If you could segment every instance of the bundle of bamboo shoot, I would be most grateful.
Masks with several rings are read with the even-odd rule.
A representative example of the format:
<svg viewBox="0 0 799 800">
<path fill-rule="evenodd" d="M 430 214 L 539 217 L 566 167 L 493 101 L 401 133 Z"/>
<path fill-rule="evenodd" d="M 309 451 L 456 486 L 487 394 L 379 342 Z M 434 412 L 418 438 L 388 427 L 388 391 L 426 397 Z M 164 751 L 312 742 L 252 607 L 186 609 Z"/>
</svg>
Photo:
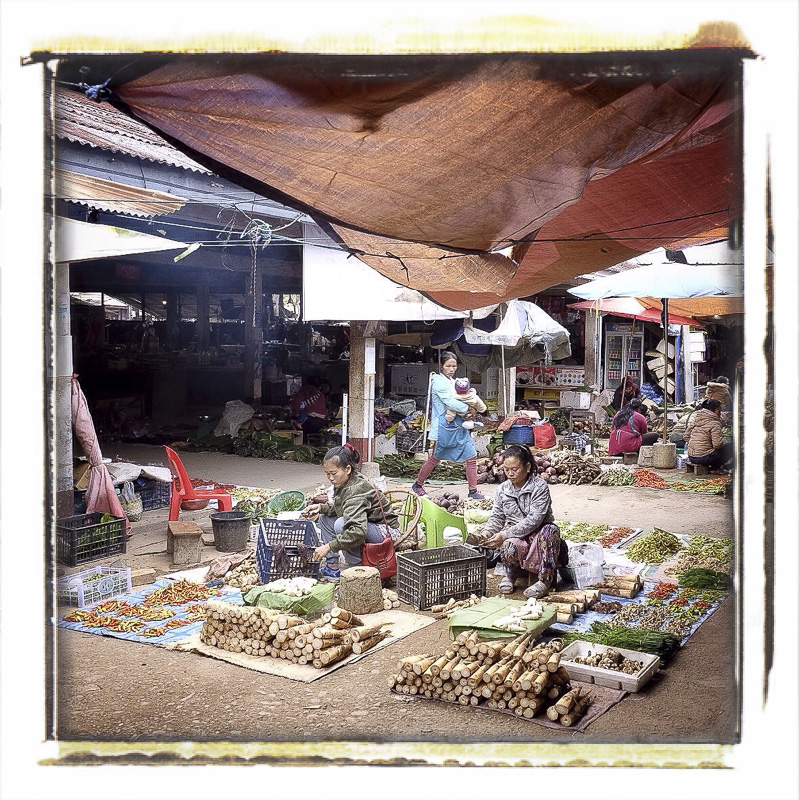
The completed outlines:
<svg viewBox="0 0 799 800">
<path fill-rule="evenodd" d="M 535 645 L 532 633 L 524 634 L 506 643 L 495 641 L 479 642 L 476 631 L 460 633 L 447 650 L 439 656 L 428 654 L 409 656 L 398 662 L 398 672 L 390 677 L 390 688 L 397 693 L 417 695 L 465 705 L 479 705 L 498 710 L 512 710 L 516 716 L 530 718 L 571 689 L 568 672 L 560 663 L 560 640 Z"/>
<path fill-rule="evenodd" d="M 208 615 L 200 634 L 201 642 L 230 651 L 288 660 L 301 665 L 310 664 L 317 668 L 326 667 L 350 655 L 366 652 L 390 634 L 381 630 L 381 625 L 367 626 L 357 617 L 344 609 L 334 608 L 317 620 L 309 622 L 302 617 L 259 607 L 245 607 L 219 602 L 208 603 Z"/>
<path fill-rule="evenodd" d="M 633 598 L 637 596 L 643 588 L 643 580 L 639 574 L 629 574 L 627 575 L 606 575 L 600 583 L 595 584 L 592 588 L 597 589 L 603 594 L 628 598 Z"/>
<path fill-rule="evenodd" d="M 571 726 L 584 716 L 590 704 L 590 693 L 586 690 L 576 687 L 566 693 L 547 709 L 547 717 L 554 722 L 558 721 L 563 725 L 567 727 Z"/>
<path fill-rule="evenodd" d="M 450 613 L 458 609 L 463 608 L 470 607 L 482 601 L 486 597 L 479 597 L 473 593 L 466 599 L 457 601 L 451 596 L 446 603 L 433 605 L 431 608 L 431 612 L 436 615 L 436 618 L 441 618 L 448 617 Z"/>
</svg>

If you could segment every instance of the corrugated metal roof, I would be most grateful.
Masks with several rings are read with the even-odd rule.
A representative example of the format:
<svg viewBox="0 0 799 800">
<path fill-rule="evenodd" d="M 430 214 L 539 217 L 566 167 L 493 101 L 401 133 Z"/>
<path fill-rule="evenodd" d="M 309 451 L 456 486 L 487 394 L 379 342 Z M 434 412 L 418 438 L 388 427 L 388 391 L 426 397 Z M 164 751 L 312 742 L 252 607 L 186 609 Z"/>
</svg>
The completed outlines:
<svg viewBox="0 0 799 800">
<path fill-rule="evenodd" d="M 106 103 L 98 103 L 87 98 L 83 94 L 57 87 L 55 94 L 55 132 L 58 137 L 82 144 L 206 174 L 214 174 L 185 155 L 148 127 Z"/>
<path fill-rule="evenodd" d="M 132 186 L 89 175 L 56 169 L 56 191 L 59 199 L 77 203 L 108 212 L 141 217 L 160 216 L 178 211 L 187 202 L 184 198 L 155 190 Z"/>
</svg>

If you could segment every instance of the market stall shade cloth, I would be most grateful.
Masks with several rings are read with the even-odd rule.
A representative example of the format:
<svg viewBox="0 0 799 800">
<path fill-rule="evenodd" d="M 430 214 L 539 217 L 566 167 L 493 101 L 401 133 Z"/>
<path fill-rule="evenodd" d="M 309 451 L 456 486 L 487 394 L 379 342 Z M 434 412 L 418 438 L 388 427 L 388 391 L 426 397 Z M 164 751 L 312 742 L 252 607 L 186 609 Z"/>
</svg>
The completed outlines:
<svg viewBox="0 0 799 800">
<path fill-rule="evenodd" d="M 661 306 L 655 307 L 649 307 L 633 297 L 624 297 L 592 301 L 584 300 L 577 303 L 569 304 L 569 308 L 587 312 L 594 312 L 658 323 L 661 323 Z M 690 317 L 679 316 L 673 313 L 670 304 L 669 323 L 677 325 L 691 325 L 701 327 L 701 323 Z"/>
<path fill-rule="evenodd" d="M 71 400 L 73 429 L 90 464 L 89 484 L 85 496 L 86 512 L 106 512 L 125 519 L 126 533 L 130 531 L 130 524 L 116 494 L 109 471 L 104 463 L 93 421 L 85 396 L 76 377 L 72 376 L 71 385 Z"/>
<path fill-rule="evenodd" d="M 608 73 L 600 57 L 562 60 L 525 54 L 376 57 L 271 56 L 174 60 L 114 89 L 117 98 L 135 114 L 215 170 L 263 194 L 307 212 L 355 254 L 387 277 L 427 294 L 434 301 L 451 309 L 471 309 L 530 294 L 584 272 L 586 263 L 599 270 L 661 245 L 716 230 L 740 215 L 740 61 L 732 51 L 672 54 L 667 66 Z M 497 252 L 513 245 L 512 258 Z"/>
</svg>

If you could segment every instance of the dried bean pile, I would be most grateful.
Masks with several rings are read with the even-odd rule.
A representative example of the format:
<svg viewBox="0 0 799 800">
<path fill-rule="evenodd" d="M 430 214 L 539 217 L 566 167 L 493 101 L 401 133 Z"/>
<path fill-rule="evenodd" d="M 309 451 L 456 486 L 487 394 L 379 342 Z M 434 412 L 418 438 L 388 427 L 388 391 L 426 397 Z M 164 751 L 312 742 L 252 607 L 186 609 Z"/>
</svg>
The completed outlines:
<svg viewBox="0 0 799 800">
<path fill-rule="evenodd" d="M 670 574 L 680 575 L 690 569 L 695 568 L 700 568 L 731 574 L 734 561 L 734 545 L 732 539 L 719 539 L 698 535 L 691 538 L 687 548 L 680 555 L 675 566 L 666 570 Z"/>
</svg>

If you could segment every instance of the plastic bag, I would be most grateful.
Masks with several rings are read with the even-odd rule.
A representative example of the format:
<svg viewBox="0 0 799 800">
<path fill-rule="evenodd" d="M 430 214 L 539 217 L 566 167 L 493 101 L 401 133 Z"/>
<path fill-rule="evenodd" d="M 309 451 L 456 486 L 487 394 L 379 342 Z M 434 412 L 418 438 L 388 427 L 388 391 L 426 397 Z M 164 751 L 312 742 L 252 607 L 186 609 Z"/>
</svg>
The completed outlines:
<svg viewBox="0 0 799 800">
<path fill-rule="evenodd" d="M 143 512 L 143 504 L 141 498 L 135 494 L 133 483 L 130 481 L 125 481 L 122 486 L 120 503 L 129 521 L 136 522 L 140 520 Z"/>
<path fill-rule="evenodd" d="M 550 448 L 555 446 L 557 442 L 554 426 L 549 421 L 541 424 L 533 426 L 534 443 L 537 448 L 542 449 Z"/>
</svg>

